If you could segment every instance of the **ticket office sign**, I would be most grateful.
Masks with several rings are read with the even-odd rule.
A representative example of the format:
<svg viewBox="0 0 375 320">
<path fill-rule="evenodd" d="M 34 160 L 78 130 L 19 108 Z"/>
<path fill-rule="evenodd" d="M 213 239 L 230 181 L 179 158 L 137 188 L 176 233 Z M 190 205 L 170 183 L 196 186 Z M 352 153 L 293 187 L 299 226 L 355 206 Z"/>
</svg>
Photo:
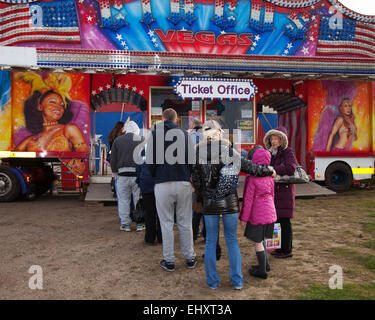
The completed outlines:
<svg viewBox="0 0 375 320">
<path fill-rule="evenodd" d="M 174 87 L 175 92 L 181 99 L 204 100 L 252 100 L 257 92 L 257 87 L 253 84 L 252 80 L 230 79 L 202 78 L 181 78 Z"/>
</svg>

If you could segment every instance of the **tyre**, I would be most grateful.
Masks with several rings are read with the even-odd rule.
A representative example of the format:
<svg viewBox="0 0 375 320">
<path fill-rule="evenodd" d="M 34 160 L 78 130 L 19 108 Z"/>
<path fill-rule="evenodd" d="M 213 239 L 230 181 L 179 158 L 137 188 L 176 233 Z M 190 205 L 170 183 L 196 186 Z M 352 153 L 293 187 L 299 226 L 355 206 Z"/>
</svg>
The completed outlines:
<svg viewBox="0 0 375 320">
<path fill-rule="evenodd" d="M 21 186 L 19 181 L 17 177 L 14 173 L 10 168 L 6 166 L 0 165 L 0 202 L 6 202 L 15 200 L 20 194 L 21 190 Z"/>
<path fill-rule="evenodd" d="M 352 172 L 350 166 L 344 163 L 337 162 L 328 166 L 327 170 L 326 168 L 325 179 L 326 185 L 332 190 L 336 192 L 344 192 L 349 190 L 352 184 L 353 178 Z"/>
</svg>

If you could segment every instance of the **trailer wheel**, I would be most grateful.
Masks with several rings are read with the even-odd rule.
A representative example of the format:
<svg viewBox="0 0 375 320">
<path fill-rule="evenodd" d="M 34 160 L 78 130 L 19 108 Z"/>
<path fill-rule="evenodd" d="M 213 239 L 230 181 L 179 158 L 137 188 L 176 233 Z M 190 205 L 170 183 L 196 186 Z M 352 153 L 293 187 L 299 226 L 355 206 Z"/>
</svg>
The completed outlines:
<svg viewBox="0 0 375 320">
<path fill-rule="evenodd" d="M 0 202 L 6 202 L 15 200 L 20 194 L 21 190 L 21 186 L 19 180 L 9 167 L 1 165 L 0 166 Z"/>
<path fill-rule="evenodd" d="M 336 192 L 344 192 L 349 190 L 352 184 L 353 177 L 351 169 L 346 163 L 337 162 L 332 164 L 326 169 L 325 178 L 325 182 L 328 187 L 332 190 Z"/>
</svg>

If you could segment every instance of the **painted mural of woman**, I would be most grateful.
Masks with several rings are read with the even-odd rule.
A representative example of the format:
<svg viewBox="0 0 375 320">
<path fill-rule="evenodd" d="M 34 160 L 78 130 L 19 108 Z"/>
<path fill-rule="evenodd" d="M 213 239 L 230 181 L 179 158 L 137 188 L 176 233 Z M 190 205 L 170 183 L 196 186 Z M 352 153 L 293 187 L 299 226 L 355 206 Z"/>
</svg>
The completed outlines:
<svg viewBox="0 0 375 320">
<path fill-rule="evenodd" d="M 320 116 L 318 127 L 313 140 L 312 151 L 351 151 L 353 142 L 358 139 L 358 130 L 355 121 L 355 116 L 353 112 L 352 102 L 357 92 L 357 84 L 353 82 L 326 81 L 322 81 L 322 88 L 327 91 L 326 102 L 326 106 Z"/>
<path fill-rule="evenodd" d="M 334 123 L 330 134 L 327 141 L 326 151 L 343 151 L 348 150 L 348 146 L 351 149 L 352 142 L 358 140 L 357 131 L 357 127 L 355 123 L 355 117 L 352 110 L 352 101 L 348 98 L 343 98 L 339 106 L 339 114 Z M 338 135 L 336 140 L 333 139 Z"/>
<path fill-rule="evenodd" d="M 24 102 L 24 112 L 26 127 L 32 135 L 27 137 L 16 145 L 16 151 L 36 151 L 65 152 L 69 151 L 78 152 L 88 152 L 88 147 L 80 129 L 74 124 L 69 123 L 73 117 L 71 109 L 72 101 L 68 93 L 71 87 L 71 80 L 68 76 L 55 74 L 51 73 L 44 81 L 41 76 L 32 72 L 25 72 L 18 75 L 17 78 L 31 84 L 31 96 Z"/>
</svg>

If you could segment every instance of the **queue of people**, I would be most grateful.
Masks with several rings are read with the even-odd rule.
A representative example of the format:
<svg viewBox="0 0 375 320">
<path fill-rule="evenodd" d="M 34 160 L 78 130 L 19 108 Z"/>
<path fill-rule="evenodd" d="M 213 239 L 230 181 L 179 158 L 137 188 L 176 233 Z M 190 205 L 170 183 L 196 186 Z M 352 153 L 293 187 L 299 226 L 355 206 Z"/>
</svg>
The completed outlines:
<svg viewBox="0 0 375 320">
<path fill-rule="evenodd" d="M 162 244 L 162 257 L 160 268 L 170 272 L 175 271 L 174 225 L 177 224 L 181 252 L 188 269 L 194 269 L 198 261 L 194 248 L 194 241 L 197 237 L 200 221 L 203 220 L 205 243 L 204 261 L 207 285 L 212 289 L 217 289 L 220 283 L 220 278 L 216 265 L 221 255 L 219 241 L 220 217 L 223 221 L 224 233 L 230 266 L 229 275 L 234 290 L 242 289 L 244 282 L 242 271 L 242 258 L 237 239 L 237 225 L 239 220 L 244 229 L 244 236 L 255 243 L 255 251 L 258 263 L 249 269 L 249 274 L 266 280 L 270 267 L 265 240 L 272 237 L 275 222 L 279 222 L 281 226 L 281 249 L 272 252 L 275 258 L 292 258 L 292 228 L 290 220 L 293 216 L 295 188 L 292 184 L 276 185 L 273 178 L 277 175 L 293 174 L 297 164 L 293 151 L 289 147 L 285 128 L 279 128 L 269 131 L 264 138 L 265 149 L 260 146 L 255 147 L 245 158 L 232 148 L 231 142 L 223 137 L 223 131 L 217 121 L 209 120 L 203 124 L 197 119 L 192 124 L 190 133 L 177 127 L 177 112 L 170 108 L 163 111 L 162 121 L 154 126 L 150 135 L 145 141 L 139 135 L 139 129 L 135 122 L 131 121 L 124 126 L 124 133 L 113 141 L 110 160 L 112 171 L 116 177 L 118 208 L 121 230 L 130 232 L 130 208 L 131 196 L 135 205 L 141 194 L 145 208 L 145 243 L 149 245 Z M 239 171 L 247 174 L 244 185 L 243 204 L 241 209 L 237 192 Z M 133 156 L 135 150 L 142 142 L 146 142 L 142 156 L 145 161 L 140 165 L 135 163 Z M 170 152 L 175 143 L 184 143 L 183 152 Z M 137 225 L 137 231 L 143 230 L 144 226 Z M 168 157 L 172 157 L 175 161 L 164 161 Z M 173 139 L 167 136 L 173 131 Z"/>
</svg>

